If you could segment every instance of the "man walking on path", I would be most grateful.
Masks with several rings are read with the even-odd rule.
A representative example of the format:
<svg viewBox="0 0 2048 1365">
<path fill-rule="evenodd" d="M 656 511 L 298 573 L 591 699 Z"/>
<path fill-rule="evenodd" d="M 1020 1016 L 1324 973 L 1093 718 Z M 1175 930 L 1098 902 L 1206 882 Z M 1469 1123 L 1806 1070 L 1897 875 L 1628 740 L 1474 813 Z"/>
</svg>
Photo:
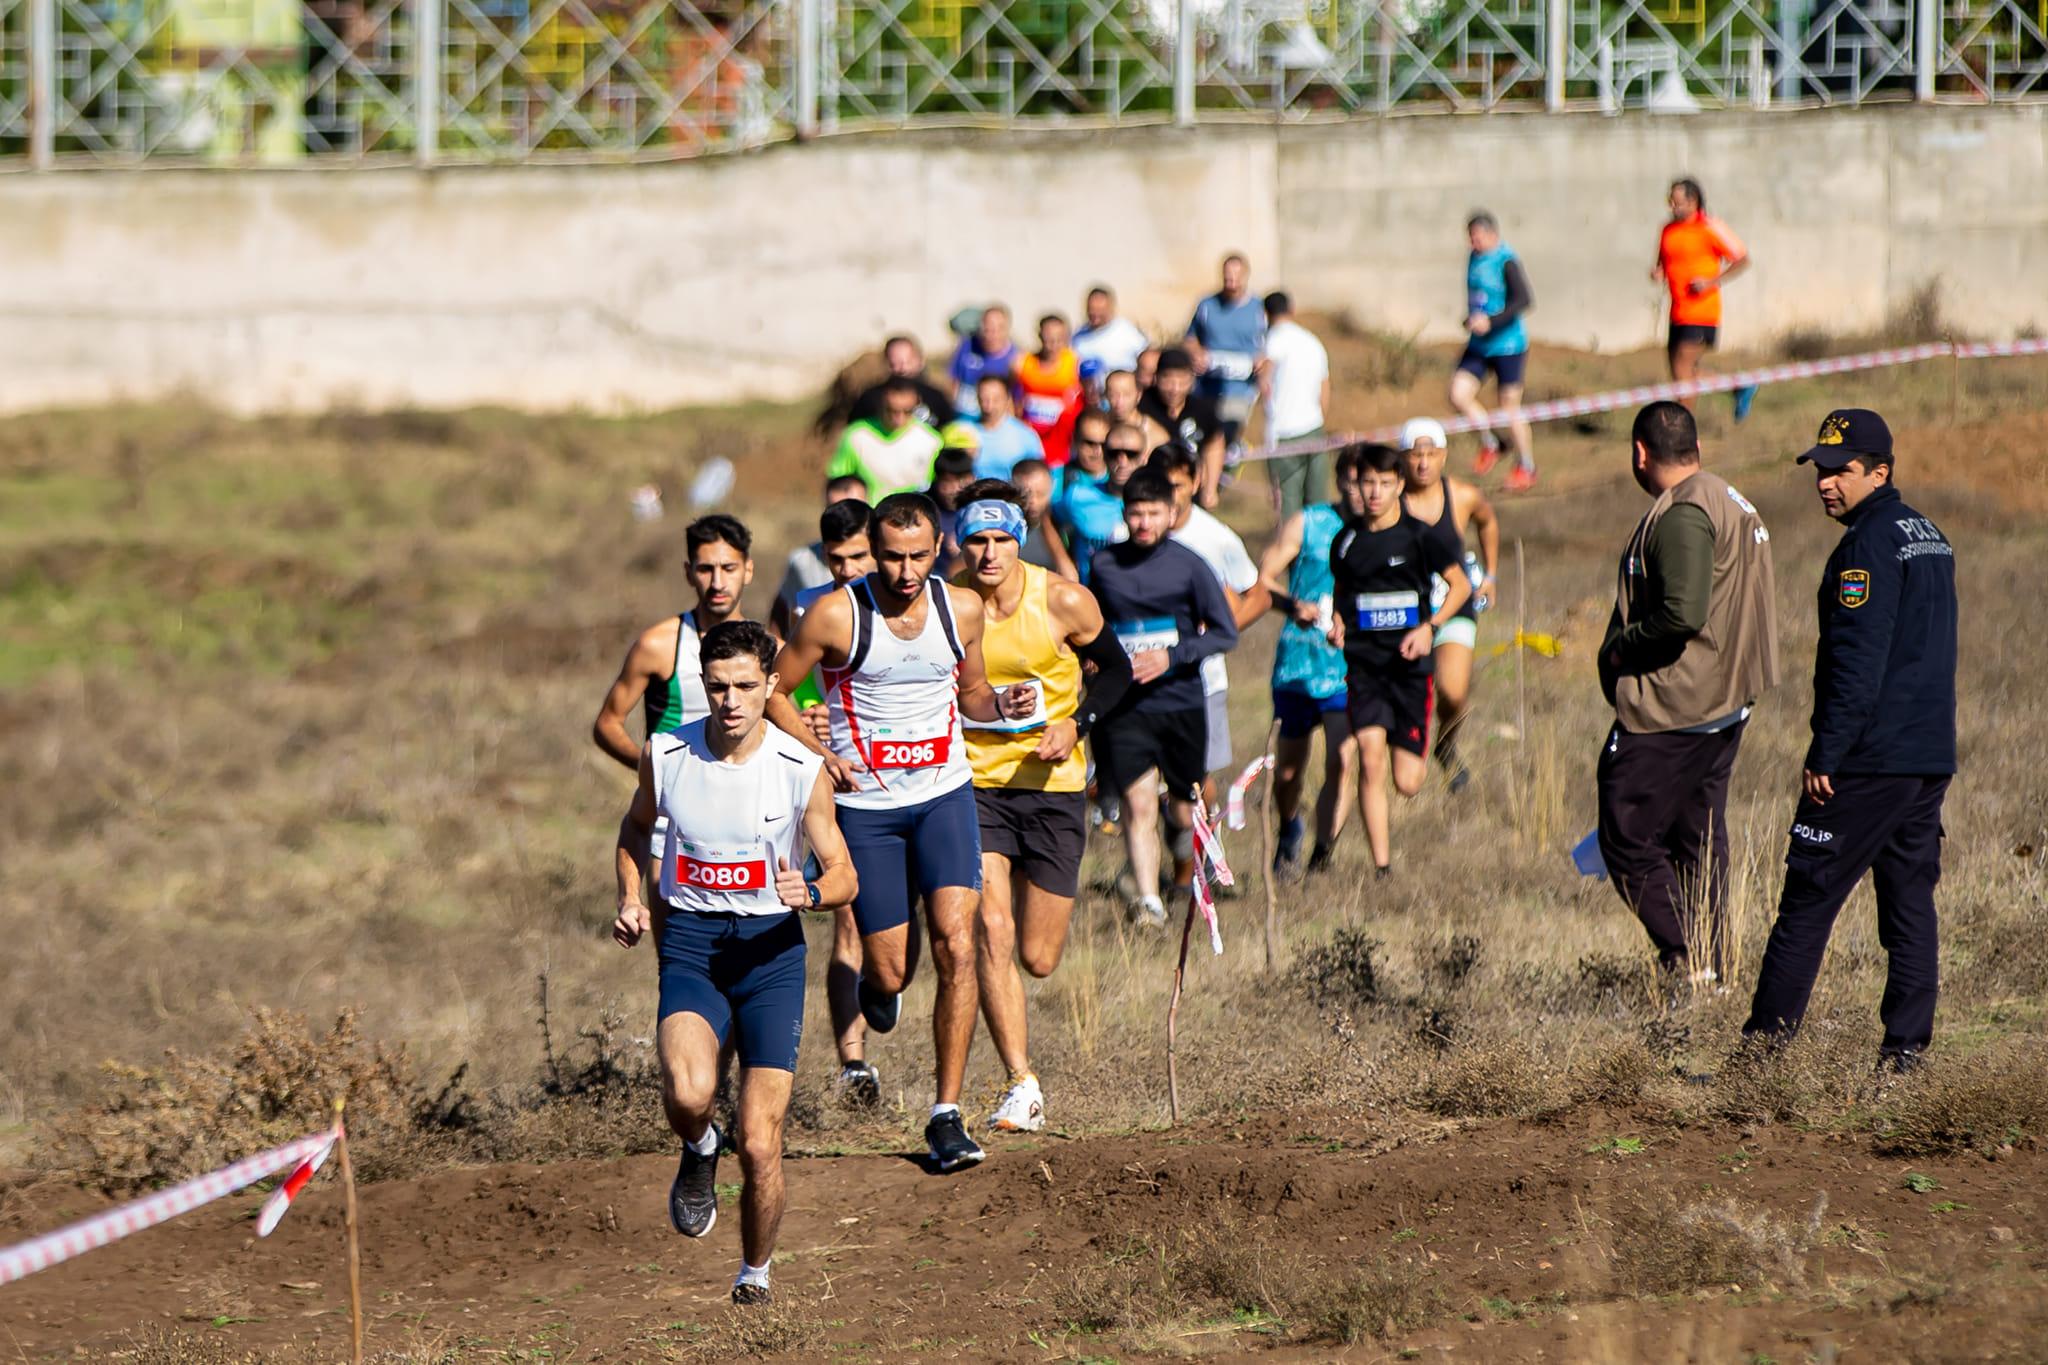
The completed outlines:
<svg viewBox="0 0 2048 1365">
<path fill-rule="evenodd" d="M 1779 676 L 1770 536 L 1753 505 L 1721 478 L 1704 470 L 1692 412 L 1673 402 L 1656 402 L 1638 412 L 1632 432 L 1632 473 L 1653 502 L 1630 537 L 1621 556 L 1616 604 L 1598 659 L 1601 685 L 1617 716 L 1598 763 L 1599 846 L 1616 889 L 1650 934 L 1663 972 L 1704 985 L 1725 979 L 1729 966 L 1723 925 L 1728 867 L 1726 804 L 1729 781 L 1751 706 Z"/>
<path fill-rule="evenodd" d="M 1764 957 L 1745 1035 L 1782 1036 L 1796 1030 L 1805 1012 L 1835 917 L 1866 871 L 1874 872 L 1879 937 L 1890 958 L 1880 1013 L 1884 1030 L 1880 1061 L 1903 1071 L 1914 1065 L 1930 1042 L 1938 990 L 1938 935 L 1934 891 L 1940 877 L 1943 802 L 1957 765 L 1955 722 L 1958 615 L 1953 548 L 1936 525 L 1903 502 L 1894 484 L 1891 432 L 1878 414 L 1864 410 L 1839 410 L 1825 419 L 1814 447 L 1798 459 L 1814 465 L 1823 510 L 1845 528 L 1821 578 L 1812 731 L 1787 856 L 1784 888 Z"/>
</svg>

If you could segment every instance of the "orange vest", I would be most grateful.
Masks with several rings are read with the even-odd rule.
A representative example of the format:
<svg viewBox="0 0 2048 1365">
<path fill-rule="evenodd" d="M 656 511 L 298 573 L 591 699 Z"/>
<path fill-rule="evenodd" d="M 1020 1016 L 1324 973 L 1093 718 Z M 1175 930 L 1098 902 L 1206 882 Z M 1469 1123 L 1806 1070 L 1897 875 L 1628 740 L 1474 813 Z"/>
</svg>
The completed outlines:
<svg viewBox="0 0 2048 1365">
<path fill-rule="evenodd" d="M 1069 347 L 1047 362 L 1034 353 L 1019 357 L 1013 372 L 1021 394 L 1022 418 L 1040 435 L 1048 465 L 1058 469 L 1068 458 L 1073 423 L 1077 415 L 1082 392 L 1079 379 L 1080 357 Z"/>
</svg>

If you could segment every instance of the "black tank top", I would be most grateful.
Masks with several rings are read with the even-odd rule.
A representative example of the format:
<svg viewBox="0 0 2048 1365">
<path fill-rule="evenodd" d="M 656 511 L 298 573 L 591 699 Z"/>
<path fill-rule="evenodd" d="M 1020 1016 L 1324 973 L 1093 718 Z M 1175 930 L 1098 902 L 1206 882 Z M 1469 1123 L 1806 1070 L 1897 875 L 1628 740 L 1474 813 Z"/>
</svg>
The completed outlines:
<svg viewBox="0 0 2048 1365">
<path fill-rule="evenodd" d="M 1429 539 L 1462 566 L 1467 552 L 1464 534 L 1457 526 L 1452 492 L 1447 478 L 1440 480 L 1443 502 L 1441 516 L 1434 522 L 1426 523 Z M 1477 620 L 1475 597 L 1469 596 L 1455 616 Z M 1404 507 L 1414 514 L 1405 492 L 1403 498 Z"/>
</svg>

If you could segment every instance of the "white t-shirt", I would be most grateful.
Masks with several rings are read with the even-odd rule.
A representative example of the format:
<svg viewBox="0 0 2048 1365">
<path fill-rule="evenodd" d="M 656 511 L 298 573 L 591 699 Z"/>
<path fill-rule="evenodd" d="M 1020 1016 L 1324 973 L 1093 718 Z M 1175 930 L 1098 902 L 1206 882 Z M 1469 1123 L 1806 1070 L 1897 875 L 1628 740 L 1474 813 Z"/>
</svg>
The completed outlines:
<svg viewBox="0 0 2048 1365">
<path fill-rule="evenodd" d="M 1140 354 L 1151 345 L 1149 338 L 1137 327 L 1126 319 L 1117 316 L 1100 328 L 1084 328 L 1073 335 L 1071 346 L 1083 360 L 1097 360 L 1107 371 L 1134 370 Z"/>
<path fill-rule="evenodd" d="M 1203 508 L 1192 507 L 1186 524 L 1170 533 L 1172 538 L 1196 553 L 1209 567 L 1223 586 L 1241 595 L 1255 587 L 1259 579 L 1258 571 L 1241 538 L 1225 524 Z M 1201 661 L 1204 696 L 1212 696 L 1226 691 L 1229 685 L 1223 654 L 1212 654 Z"/>
<path fill-rule="evenodd" d="M 1312 433 L 1324 425 L 1321 388 L 1329 373 L 1327 350 L 1311 332 L 1291 320 L 1283 320 L 1268 331 L 1265 354 L 1271 366 L 1271 395 L 1267 404 L 1267 432 L 1274 441 L 1284 441 Z"/>
</svg>

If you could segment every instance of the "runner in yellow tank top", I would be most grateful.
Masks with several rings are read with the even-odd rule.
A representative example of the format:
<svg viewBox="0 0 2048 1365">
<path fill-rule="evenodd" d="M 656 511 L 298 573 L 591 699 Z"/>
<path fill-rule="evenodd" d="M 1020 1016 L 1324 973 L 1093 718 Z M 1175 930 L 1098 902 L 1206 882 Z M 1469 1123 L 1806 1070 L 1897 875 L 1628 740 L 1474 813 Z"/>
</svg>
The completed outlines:
<svg viewBox="0 0 2048 1365">
<path fill-rule="evenodd" d="M 983 598 L 983 659 L 993 687 L 1033 683 L 1037 702 L 1029 716 L 995 726 L 973 721 L 965 727 L 981 837 L 983 890 L 977 965 L 982 1012 L 1009 1076 L 1010 1086 L 988 1122 L 997 1131 L 1036 1131 L 1043 1123 L 1043 1091 L 1028 1066 L 1025 1005 L 1017 959 L 1036 977 L 1049 976 L 1064 951 L 1086 838 L 1085 760 L 1080 745 L 1097 717 L 1113 707 L 1130 683 L 1130 665 L 1089 591 L 1018 558 L 1027 534 L 1021 493 L 1008 482 L 987 479 L 964 490 L 956 525 L 965 567 L 963 582 Z M 1084 696 L 1082 689 L 1083 661 L 1096 669 Z"/>
</svg>

